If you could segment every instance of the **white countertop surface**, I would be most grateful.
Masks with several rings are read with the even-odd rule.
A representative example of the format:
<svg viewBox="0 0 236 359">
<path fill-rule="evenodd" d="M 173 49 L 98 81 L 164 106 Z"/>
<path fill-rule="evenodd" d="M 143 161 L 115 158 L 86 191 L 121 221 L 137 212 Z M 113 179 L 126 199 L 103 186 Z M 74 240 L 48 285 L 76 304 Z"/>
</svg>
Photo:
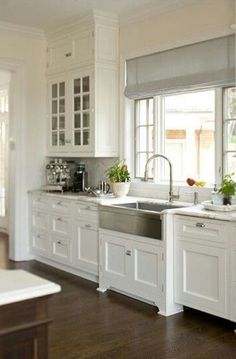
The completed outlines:
<svg viewBox="0 0 236 359">
<path fill-rule="evenodd" d="M 52 282 L 30 273 L 23 270 L 0 270 L 0 305 L 4 305 L 12 303 L 26 300 L 48 295 L 59 292 L 61 291 L 61 287 L 58 285 Z"/>
<path fill-rule="evenodd" d="M 97 204 L 105 205 L 109 205 L 122 203 L 126 203 L 140 201 L 146 201 L 156 203 L 164 203 L 168 202 L 165 200 L 151 198 L 137 197 L 129 196 L 117 198 L 112 194 L 104 195 L 97 197 L 82 195 L 75 193 L 68 192 L 62 193 L 48 192 L 37 190 L 39 191 L 31 191 L 31 193 L 45 195 L 51 197 L 55 197 L 67 199 L 71 199 L 79 201 L 84 201 Z M 183 202 L 179 201 L 175 201 L 172 205 L 180 205 L 186 208 L 180 208 L 163 211 L 168 213 L 177 214 L 191 216 L 213 219 L 228 221 L 236 221 L 236 211 L 223 212 L 217 211 L 207 210 L 200 204 L 195 206 L 191 203 Z"/>
</svg>

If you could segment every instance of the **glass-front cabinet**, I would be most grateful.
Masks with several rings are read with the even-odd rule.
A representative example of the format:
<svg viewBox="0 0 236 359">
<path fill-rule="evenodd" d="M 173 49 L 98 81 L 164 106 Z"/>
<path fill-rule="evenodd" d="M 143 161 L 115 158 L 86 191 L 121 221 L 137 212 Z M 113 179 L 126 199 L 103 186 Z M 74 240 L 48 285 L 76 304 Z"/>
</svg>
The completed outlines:
<svg viewBox="0 0 236 359">
<path fill-rule="evenodd" d="M 89 154 L 92 149 L 92 113 L 93 115 L 92 100 L 93 97 L 92 92 L 92 77 L 90 72 L 72 73 L 64 79 L 54 79 L 49 82 L 49 117 L 50 121 L 49 140 L 49 153 L 57 154 L 68 153 L 76 155 L 87 153 Z"/>
<path fill-rule="evenodd" d="M 50 108 L 49 112 L 50 122 L 50 147 L 57 149 L 63 149 L 66 144 L 66 90 L 65 92 L 66 85 L 65 81 L 53 81 L 50 85 L 50 102 L 49 106 Z"/>
</svg>

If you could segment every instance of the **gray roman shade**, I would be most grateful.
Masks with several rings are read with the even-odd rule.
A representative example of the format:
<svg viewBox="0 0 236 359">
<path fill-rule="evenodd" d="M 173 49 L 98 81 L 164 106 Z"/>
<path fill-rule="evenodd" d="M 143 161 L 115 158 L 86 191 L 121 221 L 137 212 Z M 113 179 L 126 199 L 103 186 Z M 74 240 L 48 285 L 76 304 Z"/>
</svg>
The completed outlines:
<svg viewBox="0 0 236 359">
<path fill-rule="evenodd" d="M 160 52 L 149 55 L 127 60 L 127 84 L 125 90 L 125 95 L 130 98 L 143 98 L 164 93 L 168 93 L 190 89 L 234 85 L 235 83 L 235 40 L 234 35 L 229 35 L 224 37 L 213 39 Z"/>
</svg>

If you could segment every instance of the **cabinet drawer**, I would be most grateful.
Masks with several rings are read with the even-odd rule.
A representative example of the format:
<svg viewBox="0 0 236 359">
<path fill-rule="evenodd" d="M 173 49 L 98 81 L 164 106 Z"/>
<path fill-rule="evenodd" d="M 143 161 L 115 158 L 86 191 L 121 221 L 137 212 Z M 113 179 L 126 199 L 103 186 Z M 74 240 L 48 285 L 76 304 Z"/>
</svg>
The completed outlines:
<svg viewBox="0 0 236 359">
<path fill-rule="evenodd" d="M 38 212 L 33 211 L 32 216 L 32 229 L 35 230 L 44 231 L 48 231 L 48 214 L 43 212 Z"/>
<path fill-rule="evenodd" d="M 57 261 L 58 261 L 65 264 L 71 264 L 72 262 L 72 243 L 69 241 L 65 239 L 57 238 L 54 237 L 52 240 L 52 253 L 51 257 Z"/>
<path fill-rule="evenodd" d="M 210 220 L 202 218 L 191 217 L 186 218 L 186 217 L 177 216 L 176 227 L 175 225 L 176 236 L 182 237 L 188 237 L 191 239 L 196 239 L 200 241 L 211 241 L 215 242 L 224 243 L 227 241 L 227 224 L 222 221 Z"/>
<path fill-rule="evenodd" d="M 68 217 L 52 215 L 50 220 L 51 224 L 51 229 L 52 233 L 56 235 L 60 235 L 69 238 L 71 238 L 71 230 L 72 226 L 70 217 Z"/>
<path fill-rule="evenodd" d="M 71 202 L 67 200 L 56 199 L 51 202 L 52 210 L 60 214 L 71 215 L 72 207 L 72 206 Z"/>
<path fill-rule="evenodd" d="M 33 210 L 37 210 L 48 211 L 49 208 L 50 210 L 50 201 L 45 196 L 39 195 L 37 196 L 33 196 L 32 199 L 32 208 Z"/>
<path fill-rule="evenodd" d="M 92 204 L 88 203 L 77 203 L 76 206 L 76 216 L 78 219 L 82 218 L 83 220 L 92 221 L 98 222 L 98 209 L 97 205 Z"/>
<path fill-rule="evenodd" d="M 47 233 L 33 232 L 32 235 L 32 245 L 33 251 L 35 254 L 39 254 L 45 256 L 49 256 L 49 238 Z"/>
</svg>

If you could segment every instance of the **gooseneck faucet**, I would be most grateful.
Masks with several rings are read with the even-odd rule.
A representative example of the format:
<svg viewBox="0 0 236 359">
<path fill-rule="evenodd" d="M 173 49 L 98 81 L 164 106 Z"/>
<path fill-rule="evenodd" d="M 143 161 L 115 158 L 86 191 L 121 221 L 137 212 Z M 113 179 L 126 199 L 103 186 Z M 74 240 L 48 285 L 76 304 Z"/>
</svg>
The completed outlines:
<svg viewBox="0 0 236 359">
<path fill-rule="evenodd" d="M 159 157 L 164 159 L 168 162 L 169 166 L 169 193 L 168 198 L 169 202 L 173 202 L 174 199 L 178 199 L 179 197 L 178 195 L 174 195 L 173 192 L 173 184 L 172 169 L 172 165 L 169 159 L 165 156 L 161 154 L 155 154 L 149 158 L 146 163 L 145 168 L 144 177 L 144 181 L 148 182 L 148 166 L 150 162 L 156 158 L 160 158 Z"/>
</svg>

